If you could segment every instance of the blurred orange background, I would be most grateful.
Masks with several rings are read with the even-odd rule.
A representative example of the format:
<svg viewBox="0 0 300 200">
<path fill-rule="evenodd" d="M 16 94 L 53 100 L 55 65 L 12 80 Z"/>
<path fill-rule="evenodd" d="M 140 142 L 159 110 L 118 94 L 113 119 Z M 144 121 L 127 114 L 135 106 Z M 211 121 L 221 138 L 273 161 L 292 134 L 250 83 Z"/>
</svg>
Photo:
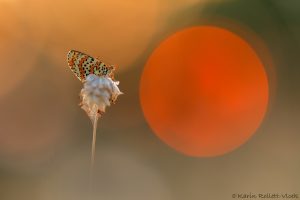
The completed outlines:
<svg viewBox="0 0 300 200">
<path fill-rule="evenodd" d="M 87 199 L 87 184 L 92 134 L 92 126 L 87 116 L 79 107 L 79 92 L 82 86 L 68 68 L 65 55 L 72 48 L 100 58 L 106 63 L 116 65 L 118 69 L 115 76 L 120 82 L 120 88 L 124 93 L 99 121 L 95 174 L 95 184 L 94 199 L 128 199 L 165 200 L 232 199 L 232 193 L 261 192 L 300 193 L 300 159 L 298 155 L 300 149 L 299 100 L 299 53 L 300 47 L 299 12 L 300 6 L 298 1 L 260 0 L 243 1 L 239 0 L 156 0 L 124 1 L 118 0 L 88 1 L 26 0 L 0 0 L 0 61 L 0 200 L 65 200 Z M 141 78 L 147 63 L 152 54 L 167 38 L 181 30 L 196 26 L 214 26 L 230 31 L 248 43 L 259 58 L 268 78 L 268 102 L 264 118 L 255 130 L 251 132 L 252 137 L 235 150 L 219 156 L 209 157 L 191 157 L 171 147 L 155 135 L 155 130 L 143 112 L 140 96 Z M 159 83 L 155 82 L 151 87 L 159 87 Z M 190 146 L 187 141 L 183 146 Z M 167 69 L 172 70 L 170 65 Z"/>
</svg>

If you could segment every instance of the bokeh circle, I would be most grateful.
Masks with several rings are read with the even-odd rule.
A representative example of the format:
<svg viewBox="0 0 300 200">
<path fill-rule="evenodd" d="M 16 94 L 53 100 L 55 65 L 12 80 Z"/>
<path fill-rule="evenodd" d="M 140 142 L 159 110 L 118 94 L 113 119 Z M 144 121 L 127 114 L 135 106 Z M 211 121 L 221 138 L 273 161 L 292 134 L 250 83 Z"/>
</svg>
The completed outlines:
<svg viewBox="0 0 300 200">
<path fill-rule="evenodd" d="M 162 42 L 154 51 L 147 62 L 142 75 L 140 86 L 140 101 L 146 119 L 156 135 L 167 144 L 176 150 L 186 155 L 204 157 L 221 155 L 231 151 L 243 144 L 254 134 L 261 123 L 267 110 L 269 95 L 269 89 L 267 76 L 264 66 L 254 50 L 246 41 L 234 33 L 222 28 L 211 26 L 200 26 L 185 29 L 175 33 Z"/>
</svg>

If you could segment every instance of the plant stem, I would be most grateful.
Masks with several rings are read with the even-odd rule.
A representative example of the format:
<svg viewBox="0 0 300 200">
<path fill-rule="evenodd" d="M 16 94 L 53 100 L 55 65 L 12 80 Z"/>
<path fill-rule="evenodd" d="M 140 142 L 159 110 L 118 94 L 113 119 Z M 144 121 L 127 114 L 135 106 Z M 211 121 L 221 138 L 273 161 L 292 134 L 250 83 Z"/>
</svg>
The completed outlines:
<svg viewBox="0 0 300 200">
<path fill-rule="evenodd" d="M 97 128 L 98 116 L 96 113 L 93 118 L 95 119 L 92 120 L 93 128 L 93 135 L 92 144 L 91 155 L 90 172 L 89 182 L 90 188 L 91 193 L 93 190 L 93 174 L 94 170 L 95 156 L 96 140 L 96 134 Z M 98 110 L 98 106 L 97 108 L 93 108 L 96 110 Z"/>
</svg>

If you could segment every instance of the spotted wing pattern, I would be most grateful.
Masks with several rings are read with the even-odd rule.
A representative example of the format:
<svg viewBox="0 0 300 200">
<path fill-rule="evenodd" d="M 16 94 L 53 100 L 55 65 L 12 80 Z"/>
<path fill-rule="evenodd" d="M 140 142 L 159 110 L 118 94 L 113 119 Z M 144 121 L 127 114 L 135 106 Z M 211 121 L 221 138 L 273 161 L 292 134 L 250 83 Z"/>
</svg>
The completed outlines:
<svg viewBox="0 0 300 200">
<path fill-rule="evenodd" d="M 94 74 L 98 76 L 104 76 L 106 75 L 110 72 L 109 68 L 114 68 L 112 67 L 107 67 L 104 63 L 97 59 L 85 54 L 75 50 L 72 50 L 68 52 L 67 58 L 68 64 L 72 72 L 76 75 L 79 80 L 83 82 L 89 74 Z"/>
</svg>

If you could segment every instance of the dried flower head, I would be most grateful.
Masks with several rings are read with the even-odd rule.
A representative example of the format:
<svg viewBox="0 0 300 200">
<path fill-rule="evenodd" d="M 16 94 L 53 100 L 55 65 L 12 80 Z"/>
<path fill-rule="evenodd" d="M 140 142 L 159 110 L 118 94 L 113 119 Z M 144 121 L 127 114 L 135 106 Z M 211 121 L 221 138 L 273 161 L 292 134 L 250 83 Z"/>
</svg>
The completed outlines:
<svg viewBox="0 0 300 200">
<path fill-rule="evenodd" d="M 82 109 L 86 111 L 87 114 L 90 118 L 92 120 L 96 117 L 98 117 L 102 115 L 105 111 L 106 106 L 109 106 L 116 101 L 117 97 L 123 93 L 119 90 L 118 86 L 119 82 L 118 81 L 114 81 L 109 77 L 104 76 L 100 76 L 100 77 L 93 74 L 89 74 L 91 75 L 88 75 L 84 83 L 84 87 L 81 91 L 80 96 L 82 101 L 80 105 Z"/>
</svg>

